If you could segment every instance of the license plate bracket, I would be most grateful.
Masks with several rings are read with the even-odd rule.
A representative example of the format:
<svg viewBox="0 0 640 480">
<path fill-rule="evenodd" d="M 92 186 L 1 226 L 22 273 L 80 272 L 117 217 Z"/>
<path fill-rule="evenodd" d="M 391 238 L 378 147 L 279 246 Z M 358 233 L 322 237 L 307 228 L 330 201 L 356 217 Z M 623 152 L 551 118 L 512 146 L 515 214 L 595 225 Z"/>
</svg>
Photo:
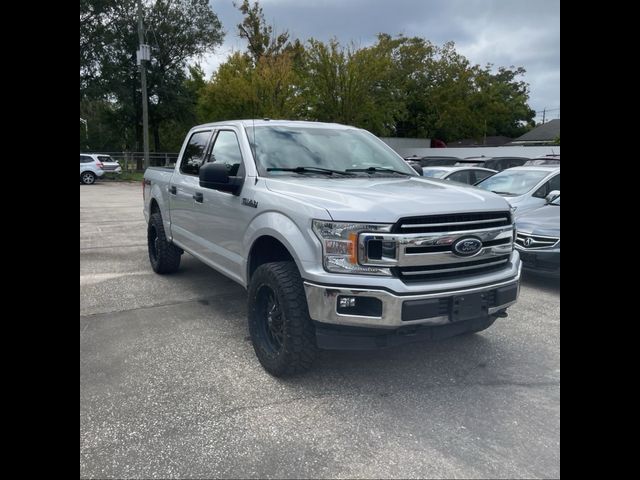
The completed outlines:
<svg viewBox="0 0 640 480">
<path fill-rule="evenodd" d="M 487 315 L 488 312 L 486 303 L 484 300 L 485 296 L 482 292 L 462 295 L 454 296 L 452 300 L 451 321 L 453 322 L 467 320 L 481 317 Z"/>
</svg>

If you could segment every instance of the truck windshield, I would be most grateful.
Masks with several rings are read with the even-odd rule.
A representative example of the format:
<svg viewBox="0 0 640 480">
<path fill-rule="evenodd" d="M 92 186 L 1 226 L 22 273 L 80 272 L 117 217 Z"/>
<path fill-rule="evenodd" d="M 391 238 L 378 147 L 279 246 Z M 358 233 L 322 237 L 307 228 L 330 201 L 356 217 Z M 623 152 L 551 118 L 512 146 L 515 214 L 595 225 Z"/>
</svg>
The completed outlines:
<svg viewBox="0 0 640 480">
<path fill-rule="evenodd" d="M 366 176 L 396 175 L 393 171 L 413 176 L 418 175 L 404 160 L 389 147 L 370 133 L 355 129 L 346 129 L 318 127 L 280 126 L 259 126 L 247 128 L 247 133 L 255 155 L 258 170 L 261 176 L 273 176 L 290 175 L 321 168 L 341 172 L 351 171 L 352 175 L 345 175 L 344 178 L 351 178 L 354 174 Z"/>
</svg>

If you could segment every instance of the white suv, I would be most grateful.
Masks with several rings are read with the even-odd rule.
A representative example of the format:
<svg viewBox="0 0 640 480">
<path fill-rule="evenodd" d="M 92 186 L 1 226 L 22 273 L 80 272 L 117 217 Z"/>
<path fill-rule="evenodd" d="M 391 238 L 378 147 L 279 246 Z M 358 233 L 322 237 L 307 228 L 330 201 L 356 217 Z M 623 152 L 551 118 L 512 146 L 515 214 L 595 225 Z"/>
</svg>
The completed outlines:
<svg viewBox="0 0 640 480">
<path fill-rule="evenodd" d="M 105 172 L 102 161 L 98 160 L 97 155 L 80 154 L 80 181 L 84 184 L 90 185 L 95 183 L 96 179 L 103 176 Z"/>
</svg>

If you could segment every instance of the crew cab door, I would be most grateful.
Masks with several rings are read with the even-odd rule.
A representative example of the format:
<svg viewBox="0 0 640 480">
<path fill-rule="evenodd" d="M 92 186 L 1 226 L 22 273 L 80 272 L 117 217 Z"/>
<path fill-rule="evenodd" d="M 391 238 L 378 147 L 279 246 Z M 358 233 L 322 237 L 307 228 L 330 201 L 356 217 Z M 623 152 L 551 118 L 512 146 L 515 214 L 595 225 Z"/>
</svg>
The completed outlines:
<svg viewBox="0 0 640 480">
<path fill-rule="evenodd" d="M 227 168 L 229 176 L 236 176 L 245 178 L 245 182 L 240 193 L 236 195 L 226 192 L 207 188 L 197 187 L 196 192 L 199 200 L 195 202 L 194 215 L 194 232 L 198 238 L 197 252 L 214 266 L 228 275 L 241 281 L 244 255 L 242 241 L 246 230 L 257 209 L 242 203 L 243 193 L 248 187 L 246 180 L 246 172 L 239 141 L 241 133 L 232 127 L 225 128 L 220 127 L 214 134 L 213 144 L 210 155 L 205 159 L 205 163 L 212 162 L 224 164 Z"/>
<path fill-rule="evenodd" d="M 171 229 L 172 237 L 180 244 L 191 251 L 198 246 L 194 232 L 195 228 L 194 213 L 194 194 L 199 185 L 199 169 L 206 157 L 213 130 L 209 128 L 197 130 L 192 132 L 181 157 L 178 161 L 178 167 L 173 175 L 167 188 L 171 215 Z"/>
</svg>

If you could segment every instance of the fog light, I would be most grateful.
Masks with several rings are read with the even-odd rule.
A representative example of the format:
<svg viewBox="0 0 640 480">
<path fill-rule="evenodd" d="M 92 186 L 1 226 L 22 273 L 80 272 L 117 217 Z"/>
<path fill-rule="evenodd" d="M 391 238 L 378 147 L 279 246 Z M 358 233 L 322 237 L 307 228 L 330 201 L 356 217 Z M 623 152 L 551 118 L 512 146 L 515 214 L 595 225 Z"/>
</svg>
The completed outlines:
<svg viewBox="0 0 640 480">
<path fill-rule="evenodd" d="M 343 315 L 376 317 L 379 318 L 382 316 L 382 301 L 376 298 L 363 296 L 356 297 L 344 296 L 339 296 L 337 300 L 337 313 Z"/>
<path fill-rule="evenodd" d="M 348 308 L 355 307 L 356 302 L 356 298 L 354 297 L 347 297 L 341 296 L 343 297 L 339 297 L 339 307 L 342 308 Z"/>
</svg>

